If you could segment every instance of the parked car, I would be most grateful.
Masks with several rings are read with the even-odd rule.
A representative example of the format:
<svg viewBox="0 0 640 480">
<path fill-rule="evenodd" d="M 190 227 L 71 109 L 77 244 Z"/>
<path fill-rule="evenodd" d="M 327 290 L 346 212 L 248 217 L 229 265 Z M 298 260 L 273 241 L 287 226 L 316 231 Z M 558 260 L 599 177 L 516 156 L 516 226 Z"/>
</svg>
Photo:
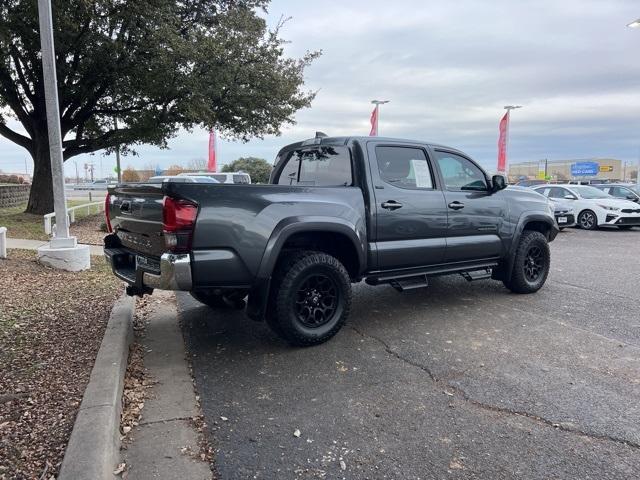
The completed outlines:
<svg viewBox="0 0 640 480">
<path fill-rule="evenodd" d="M 106 190 L 110 184 L 108 180 L 104 179 L 100 179 L 89 183 L 85 183 L 79 184 L 74 185 L 74 190 Z"/>
<path fill-rule="evenodd" d="M 427 286 L 431 276 L 461 273 L 468 281 L 489 278 L 501 281 L 514 293 L 534 293 L 546 282 L 550 264 L 549 243 L 559 232 L 547 199 L 528 189 L 506 189 L 506 178 L 498 174 L 491 177 L 475 162 L 459 150 L 423 142 L 374 137 L 319 137 L 289 145 L 280 151 L 268 185 L 212 185 L 195 183 L 123 184 L 109 189 L 106 212 L 109 234 L 105 239 L 105 255 L 115 275 L 127 283 L 127 294 L 143 296 L 156 288 L 188 291 L 197 300 L 212 307 L 241 306 L 248 295 L 247 314 L 257 320 L 265 319 L 275 332 L 293 345 L 311 345 L 327 341 L 341 328 L 349 315 L 352 295 L 351 284 L 365 279 L 369 285 L 389 284 L 400 291 Z"/>
<path fill-rule="evenodd" d="M 640 206 L 630 201 L 617 199 L 592 186 L 582 185 L 547 185 L 535 187 L 534 190 L 552 199 L 568 200 L 576 212 L 578 225 L 582 228 L 588 230 L 594 230 L 601 226 L 615 226 L 621 229 L 630 229 L 634 226 L 640 226 Z"/>
<path fill-rule="evenodd" d="M 193 176 L 156 176 L 149 178 L 148 183 L 162 183 L 166 181 L 168 182 L 187 183 L 220 183 L 213 178 L 205 176 Z"/>
<path fill-rule="evenodd" d="M 550 183 L 546 180 L 538 179 L 534 179 L 532 180 L 523 180 L 519 181 L 514 185 L 516 186 L 529 187 Z"/>
<path fill-rule="evenodd" d="M 598 184 L 593 186 L 612 196 L 616 198 L 628 200 L 632 201 L 636 203 L 640 203 L 640 188 L 635 185 L 614 183 L 609 184 Z"/>
<path fill-rule="evenodd" d="M 566 201 L 562 201 L 559 199 L 549 199 L 554 209 L 554 215 L 557 224 L 560 230 L 563 230 L 564 228 L 576 226 L 576 219 L 574 210 L 572 206 L 566 203 Z"/>
<path fill-rule="evenodd" d="M 213 178 L 220 183 L 229 184 L 251 184 L 251 178 L 249 174 L 244 172 L 223 172 L 219 173 L 211 172 L 197 172 L 193 173 L 181 173 L 177 176 L 204 176 L 208 177 Z"/>
</svg>

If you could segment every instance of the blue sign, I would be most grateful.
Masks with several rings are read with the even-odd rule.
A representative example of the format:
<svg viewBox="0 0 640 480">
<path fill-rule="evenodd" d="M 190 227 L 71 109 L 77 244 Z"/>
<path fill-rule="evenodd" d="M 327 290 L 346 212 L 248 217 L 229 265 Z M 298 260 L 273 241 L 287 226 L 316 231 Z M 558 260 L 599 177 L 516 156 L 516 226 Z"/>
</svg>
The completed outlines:
<svg viewBox="0 0 640 480">
<path fill-rule="evenodd" d="M 594 176 L 598 175 L 599 169 L 599 164 L 595 162 L 579 162 L 571 164 L 571 174 L 573 177 Z"/>
</svg>

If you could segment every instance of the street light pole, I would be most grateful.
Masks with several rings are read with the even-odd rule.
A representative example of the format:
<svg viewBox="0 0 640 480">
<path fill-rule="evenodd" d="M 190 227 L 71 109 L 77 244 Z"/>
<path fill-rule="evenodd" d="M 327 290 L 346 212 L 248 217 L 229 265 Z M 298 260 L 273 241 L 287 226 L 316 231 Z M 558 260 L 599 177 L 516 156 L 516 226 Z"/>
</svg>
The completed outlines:
<svg viewBox="0 0 640 480">
<path fill-rule="evenodd" d="M 637 167 L 636 184 L 638 189 L 640 189 L 640 154 L 639 152 Z M 640 28 L 640 18 L 639 18 L 626 25 L 628 26 L 626 27 L 633 28 Z"/>
<path fill-rule="evenodd" d="M 390 100 L 382 100 L 384 101 L 376 100 L 372 100 L 371 103 L 375 105 L 375 119 L 376 123 L 375 128 L 375 135 L 377 136 L 379 135 L 379 131 L 378 127 L 379 123 L 379 106 L 390 102 Z"/>
<path fill-rule="evenodd" d="M 49 144 L 56 223 L 56 227 L 53 237 L 48 244 L 43 245 L 37 249 L 37 255 L 40 262 L 52 267 L 70 271 L 78 271 L 90 269 L 90 251 L 88 245 L 77 245 L 76 238 L 69 235 L 69 220 L 67 214 L 64 179 L 62 141 L 58 98 L 52 16 L 51 0 L 38 0 L 38 11 L 41 42 L 43 75 L 48 136 Z"/>
<path fill-rule="evenodd" d="M 508 105 L 503 108 L 507 110 L 508 116 L 508 120 L 506 124 L 505 143 L 505 155 L 506 159 L 505 166 L 505 175 L 508 175 L 509 156 L 510 122 L 510 111 L 521 108 L 523 107 L 520 105 Z"/>
<path fill-rule="evenodd" d="M 51 0 L 38 0 L 38 9 L 41 41 L 43 73 L 47 122 L 54 201 L 54 208 L 56 216 L 56 228 L 51 243 L 51 248 L 67 248 L 76 246 L 76 239 L 69 236 L 69 226 L 66 208 L 66 201 L 64 183 L 62 141 L 58 98 L 54 48 L 53 39 Z"/>
</svg>

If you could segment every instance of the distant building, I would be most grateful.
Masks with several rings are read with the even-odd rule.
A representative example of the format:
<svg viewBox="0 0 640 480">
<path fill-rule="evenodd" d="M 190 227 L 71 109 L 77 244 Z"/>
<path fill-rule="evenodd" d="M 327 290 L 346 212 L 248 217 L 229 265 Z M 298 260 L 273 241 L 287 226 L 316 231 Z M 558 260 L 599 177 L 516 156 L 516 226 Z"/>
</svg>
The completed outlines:
<svg viewBox="0 0 640 480">
<path fill-rule="evenodd" d="M 623 163 L 621 160 L 609 158 L 591 158 L 587 159 L 559 160 L 548 160 L 545 174 L 553 180 L 569 180 L 594 178 L 610 180 L 623 180 L 625 173 L 623 170 Z M 539 172 L 544 171 L 545 160 L 528 162 L 514 163 L 509 166 L 509 178 L 514 180 L 539 178 Z M 598 164 L 598 171 L 596 175 L 582 176 L 572 176 L 572 164 L 590 162 Z"/>
</svg>

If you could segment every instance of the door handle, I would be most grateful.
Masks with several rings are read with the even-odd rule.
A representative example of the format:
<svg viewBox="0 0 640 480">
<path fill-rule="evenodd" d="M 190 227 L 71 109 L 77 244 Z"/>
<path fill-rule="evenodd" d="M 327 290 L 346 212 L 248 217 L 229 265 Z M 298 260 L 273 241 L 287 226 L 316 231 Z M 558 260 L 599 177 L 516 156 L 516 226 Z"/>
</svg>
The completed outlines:
<svg viewBox="0 0 640 480">
<path fill-rule="evenodd" d="M 455 201 L 448 204 L 448 207 L 454 210 L 459 210 L 464 208 L 464 204 L 458 201 Z"/>
<path fill-rule="evenodd" d="M 381 207 L 385 209 L 393 210 L 401 208 L 403 206 L 401 203 L 391 200 L 381 204 Z"/>
</svg>

